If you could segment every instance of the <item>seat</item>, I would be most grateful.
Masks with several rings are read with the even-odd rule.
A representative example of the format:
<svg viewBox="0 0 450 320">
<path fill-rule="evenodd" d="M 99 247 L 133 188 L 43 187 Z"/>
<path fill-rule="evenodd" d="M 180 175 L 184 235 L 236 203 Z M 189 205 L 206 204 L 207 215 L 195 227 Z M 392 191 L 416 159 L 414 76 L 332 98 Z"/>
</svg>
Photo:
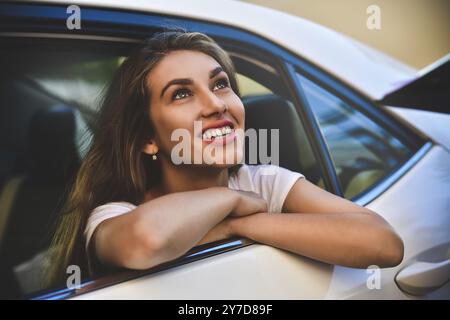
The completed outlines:
<svg viewBox="0 0 450 320">
<path fill-rule="evenodd" d="M 76 133 L 76 110 L 64 105 L 54 105 L 54 106 L 36 111 L 31 119 L 28 134 L 28 152 L 29 160 L 28 171 L 23 175 L 10 177 L 6 182 L 0 194 L 0 199 L 9 201 L 8 212 L 1 212 L 7 217 L 5 230 L 1 236 L 1 255 L 2 263 L 6 262 L 13 267 L 33 257 L 40 252 L 48 248 L 52 234 L 55 229 L 57 218 L 72 180 L 80 163 L 80 159 L 77 148 Z"/>
<path fill-rule="evenodd" d="M 291 102 L 271 93 L 266 95 L 245 97 L 242 100 L 244 104 L 246 113 L 245 120 L 245 130 L 252 128 L 257 130 L 264 129 L 279 129 L 279 166 L 304 174 L 311 181 L 316 182 L 320 179 L 320 175 L 312 150 L 305 133 L 303 126 L 296 110 Z M 251 158 L 249 153 L 251 149 L 246 138 L 245 149 L 245 163 L 250 164 Z M 276 148 L 271 143 L 270 135 L 268 135 L 267 141 L 269 145 L 267 153 L 271 157 L 271 150 Z M 256 165 L 263 163 L 258 147 L 254 150 L 258 150 L 257 161 Z"/>
</svg>

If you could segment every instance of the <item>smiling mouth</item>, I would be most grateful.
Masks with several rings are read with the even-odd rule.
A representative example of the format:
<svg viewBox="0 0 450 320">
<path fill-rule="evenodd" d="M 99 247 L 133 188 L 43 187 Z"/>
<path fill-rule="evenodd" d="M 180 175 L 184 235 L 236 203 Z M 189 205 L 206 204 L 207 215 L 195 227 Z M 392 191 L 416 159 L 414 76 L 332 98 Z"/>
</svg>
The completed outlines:
<svg viewBox="0 0 450 320">
<path fill-rule="evenodd" d="M 211 142 L 219 139 L 223 139 L 230 136 L 234 135 L 234 128 L 230 125 L 225 125 L 225 126 L 217 128 L 212 128 L 208 129 L 203 133 L 202 138 L 204 141 Z"/>
</svg>

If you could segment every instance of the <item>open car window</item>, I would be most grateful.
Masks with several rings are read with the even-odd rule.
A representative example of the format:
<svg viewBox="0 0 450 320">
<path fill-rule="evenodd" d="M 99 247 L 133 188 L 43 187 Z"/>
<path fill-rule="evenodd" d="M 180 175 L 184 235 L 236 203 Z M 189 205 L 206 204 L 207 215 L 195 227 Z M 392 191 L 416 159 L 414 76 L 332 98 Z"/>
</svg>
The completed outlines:
<svg viewBox="0 0 450 320">
<path fill-rule="evenodd" d="M 72 41 L 67 45 L 59 40 L 35 39 L 24 44 L 16 42 L 10 46 L 4 47 L 0 53 L 5 68 L 9 70 L 0 81 L 1 119 L 2 124 L 0 157 L 3 162 L 8 162 L 10 166 L 3 166 L 0 179 L 2 191 L 6 187 L 14 190 L 7 213 L 8 219 L 0 233 L 2 240 L 2 261 L 14 278 L 21 292 L 29 296 L 55 289 L 44 287 L 40 280 L 46 264 L 51 263 L 49 245 L 61 207 L 65 200 L 73 178 L 91 142 L 93 126 L 103 92 L 131 46 L 89 43 L 82 41 Z M 285 87 L 275 68 L 255 59 L 229 52 L 236 66 L 239 88 L 247 112 L 246 127 L 256 129 L 280 129 L 280 165 L 304 174 L 312 181 L 320 185 L 322 178 L 295 106 L 286 92 Z M 181 264 L 213 254 L 241 247 L 250 244 L 243 239 L 229 239 L 218 243 L 206 244 L 195 248 L 172 264 L 166 264 L 146 273 Z M 30 129 L 32 137 L 47 141 L 44 153 L 30 152 Z M 54 130 L 50 138 L 43 136 L 43 132 L 49 128 Z M 63 143 L 55 144 L 51 137 L 63 137 Z M 82 274 L 82 282 L 90 282 L 88 274 Z M 60 167 L 60 161 L 71 163 L 70 167 Z M 64 172 L 60 180 L 51 178 Z M 34 196 L 37 191 L 42 195 L 38 199 Z M 125 275 L 113 278 L 124 280 Z M 133 271 L 130 277 L 135 277 L 138 273 Z M 44 118 L 35 115 L 45 113 Z M 33 220 L 28 216 L 33 211 Z"/>
</svg>

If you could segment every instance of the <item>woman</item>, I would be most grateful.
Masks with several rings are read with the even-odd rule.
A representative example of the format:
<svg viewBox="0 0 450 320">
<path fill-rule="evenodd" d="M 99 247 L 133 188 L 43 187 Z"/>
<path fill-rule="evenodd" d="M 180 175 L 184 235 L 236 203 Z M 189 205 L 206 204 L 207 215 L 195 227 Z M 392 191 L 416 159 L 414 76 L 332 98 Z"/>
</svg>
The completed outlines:
<svg viewBox="0 0 450 320">
<path fill-rule="evenodd" d="M 172 31 L 157 34 L 125 61 L 118 70 L 106 95 L 100 113 L 92 145 L 80 168 L 61 223 L 52 245 L 58 253 L 52 272 L 53 279 L 62 281 L 67 265 L 76 264 L 83 267 L 88 259 L 89 270 L 94 274 L 112 267 L 145 269 L 176 258 L 196 245 L 233 236 L 240 236 L 329 263 L 359 268 L 375 265 L 389 267 L 399 264 L 403 257 L 403 242 L 388 223 L 376 213 L 322 190 L 306 180 L 301 174 L 271 165 L 241 165 L 242 151 L 235 134 L 244 130 L 244 108 L 240 99 L 232 63 L 228 55 L 210 38 L 203 34 Z M 182 128 L 191 139 L 181 155 L 191 161 L 176 164 L 174 151 L 178 142 L 171 139 L 174 132 Z M 204 149 L 211 146 L 232 152 L 205 154 Z M 195 123 L 200 123 L 200 133 L 195 130 Z M 272 169 L 272 174 L 264 174 L 264 169 Z"/>
</svg>

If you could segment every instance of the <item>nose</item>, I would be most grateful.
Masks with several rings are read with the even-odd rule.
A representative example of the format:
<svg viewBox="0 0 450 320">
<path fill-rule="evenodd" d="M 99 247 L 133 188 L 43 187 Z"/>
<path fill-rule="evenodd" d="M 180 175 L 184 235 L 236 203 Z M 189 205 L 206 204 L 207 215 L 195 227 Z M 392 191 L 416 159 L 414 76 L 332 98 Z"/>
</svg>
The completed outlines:
<svg viewBox="0 0 450 320">
<path fill-rule="evenodd" d="M 203 106 L 202 115 L 205 117 L 209 117 L 215 114 L 221 115 L 222 114 L 227 111 L 227 106 L 225 102 L 213 92 L 210 92 L 205 95 L 203 102 Z"/>
</svg>

